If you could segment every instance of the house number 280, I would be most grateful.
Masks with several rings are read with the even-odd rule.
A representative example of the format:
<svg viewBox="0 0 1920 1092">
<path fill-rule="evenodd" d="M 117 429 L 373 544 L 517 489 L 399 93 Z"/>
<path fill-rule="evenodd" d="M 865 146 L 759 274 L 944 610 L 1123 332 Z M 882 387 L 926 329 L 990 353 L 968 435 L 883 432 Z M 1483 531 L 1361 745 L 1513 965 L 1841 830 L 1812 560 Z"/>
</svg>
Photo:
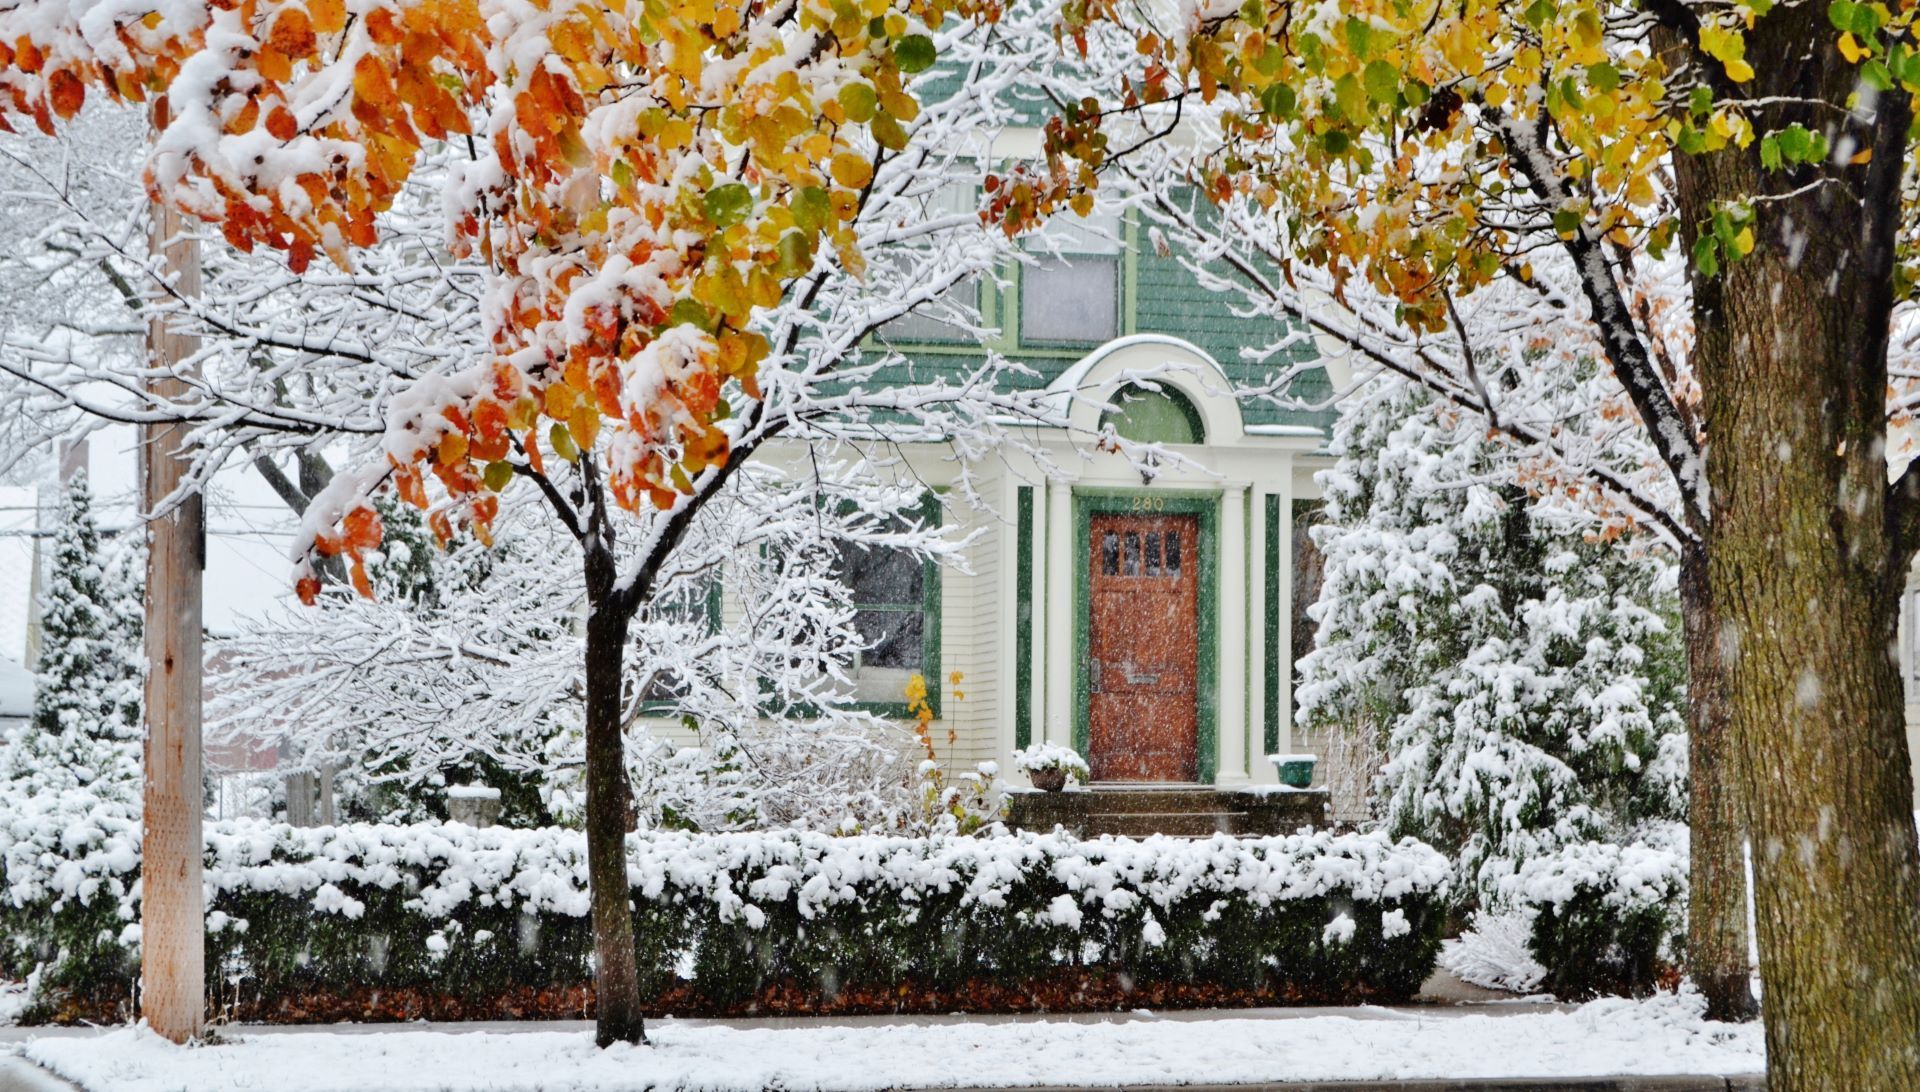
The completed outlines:
<svg viewBox="0 0 1920 1092">
<path fill-rule="evenodd" d="M 1128 511 L 1135 512 L 1154 512 L 1165 511 L 1166 501 L 1164 497 L 1135 497 L 1129 498 Z"/>
</svg>

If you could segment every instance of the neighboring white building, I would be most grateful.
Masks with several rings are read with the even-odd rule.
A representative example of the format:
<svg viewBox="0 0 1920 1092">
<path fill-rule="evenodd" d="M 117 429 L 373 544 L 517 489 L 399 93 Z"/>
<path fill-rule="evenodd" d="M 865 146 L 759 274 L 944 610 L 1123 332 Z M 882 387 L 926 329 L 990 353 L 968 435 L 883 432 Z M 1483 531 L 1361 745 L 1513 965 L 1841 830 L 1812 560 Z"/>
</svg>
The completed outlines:
<svg viewBox="0 0 1920 1092">
<path fill-rule="evenodd" d="M 8 738 L 30 721 L 33 710 L 36 681 L 34 675 L 14 660 L 0 655 L 0 739 Z"/>
</svg>

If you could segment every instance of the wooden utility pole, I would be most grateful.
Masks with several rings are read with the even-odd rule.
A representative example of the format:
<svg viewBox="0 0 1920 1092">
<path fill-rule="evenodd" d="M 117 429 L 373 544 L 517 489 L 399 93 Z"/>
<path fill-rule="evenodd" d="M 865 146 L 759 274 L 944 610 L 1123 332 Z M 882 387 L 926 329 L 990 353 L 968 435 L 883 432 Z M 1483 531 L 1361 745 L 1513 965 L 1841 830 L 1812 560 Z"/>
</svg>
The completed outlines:
<svg viewBox="0 0 1920 1092">
<path fill-rule="evenodd" d="M 183 499 L 157 519 L 151 515 L 188 474 L 187 426 L 181 423 L 148 424 L 141 428 L 142 514 L 149 519 L 145 601 L 145 717 L 141 1015 L 156 1032 L 178 1043 L 201 1035 L 204 1017 L 204 898 L 202 886 L 202 574 L 204 563 L 204 510 L 198 494 Z M 160 256 L 162 273 L 180 296 L 197 296 L 202 285 L 197 243 L 181 236 L 182 219 L 175 209 L 156 201 L 151 210 L 149 252 Z M 178 370 L 198 351 L 198 339 L 171 329 L 162 317 L 149 318 L 149 392 L 157 405 L 176 399 L 189 389 Z M 167 126 L 166 99 L 155 101 L 152 119 L 156 134 Z"/>
</svg>

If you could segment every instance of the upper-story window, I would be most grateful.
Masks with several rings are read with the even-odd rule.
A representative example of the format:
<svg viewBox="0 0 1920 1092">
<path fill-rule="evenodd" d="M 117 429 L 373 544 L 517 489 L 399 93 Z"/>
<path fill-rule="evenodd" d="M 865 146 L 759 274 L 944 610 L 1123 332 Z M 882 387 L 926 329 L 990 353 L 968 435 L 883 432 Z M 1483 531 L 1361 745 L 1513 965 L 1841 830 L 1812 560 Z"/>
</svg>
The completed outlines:
<svg viewBox="0 0 1920 1092">
<path fill-rule="evenodd" d="M 1085 219 L 1066 212 L 1054 217 L 1028 244 L 1038 260 L 1022 267 L 1020 277 L 1020 335 L 1023 342 L 1098 343 L 1117 336 L 1119 329 L 1121 222 L 1118 212 L 1098 211 Z"/>
<path fill-rule="evenodd" d="M 921 304 L 913 311 L 886 324 L 880 332 L 885 341 L 934 343 L 969 341 L 973 337 L 957 320 L 976 320 L 980 303 L 980 277 L 968 274 L 935 298 Z M 973 180 L 954 180 L 943 184 L 925 198 L 925 217 L 928 222 L 976 213 L 979 201 L 977 188 Z"/>
</svg>

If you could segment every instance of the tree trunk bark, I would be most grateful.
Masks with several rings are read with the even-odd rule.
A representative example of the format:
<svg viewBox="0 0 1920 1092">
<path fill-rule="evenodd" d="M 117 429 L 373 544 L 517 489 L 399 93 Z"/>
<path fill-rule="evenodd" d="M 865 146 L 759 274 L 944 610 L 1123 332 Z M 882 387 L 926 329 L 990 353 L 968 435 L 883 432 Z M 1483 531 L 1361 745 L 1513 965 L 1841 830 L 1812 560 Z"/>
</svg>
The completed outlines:
<svg viewBox="0 0 1920 1092">
<path fill-rule="evenodd" d="M 1709 584 L 1707 545 L 1688 547 L 1681 560 L 1680 587 L 1688 670 L 1690 799 L 1690 895 L 1688 929 L 1687 975 L 1706 1000 L 1709 1019 L 1746 1022 L 1759 1012 L 1749 982 L 1746 882 L 1742 848 L 1746 826 L 1729 742 L 1721 663 L 1717 647 L 1719 627 Z"/>
<path fill-rule="evenodd" d="M 1727 725 L 1752 840 L 1771 1091 L 1920 1089 L 1920 851 L 1916 851 L 1901 680 L 1893 651 L 1905 559 L 1889 531 L 1884 437 L 1893 254 L 1909 108 L 1905 94 L 1883 95 L 1851 111 L 1858 71 L 1838 55 L 1824 6 L 1778 6 L 1748 33 L 1746 55 L 1757 75 L 1736 93 L 1769 103 L 1750 111 L 1763 134 L 1797 121 L 1833 142 L 1836 161 L 1768 172 L 1758 162 L 1759 144 L 1700 157 L 1680 156 L 1681 216 L 1692 227 L 1733 201 L 1753 202 L 1758 247 L 1711 279 L 1695 277 L 1696 369 L 1705 396 L 1713 540 L 1707 578 L 1718 617 Z"/>
<path fill-rule="evenodd" d="M 609 548 L 591 541 L 586 548 L 586 580 L 589 607 L 586 626 L 585 827 L 595 951 L 596 1043 L 603 1047 L 619 1042 L 646 1042 L 638 973 L 625 844 L 629 825 L 629 787 L 625 767 L 621 720 L 624 655 L 629 618 L 614 602 L 615 560 Z"/>
</svg>

